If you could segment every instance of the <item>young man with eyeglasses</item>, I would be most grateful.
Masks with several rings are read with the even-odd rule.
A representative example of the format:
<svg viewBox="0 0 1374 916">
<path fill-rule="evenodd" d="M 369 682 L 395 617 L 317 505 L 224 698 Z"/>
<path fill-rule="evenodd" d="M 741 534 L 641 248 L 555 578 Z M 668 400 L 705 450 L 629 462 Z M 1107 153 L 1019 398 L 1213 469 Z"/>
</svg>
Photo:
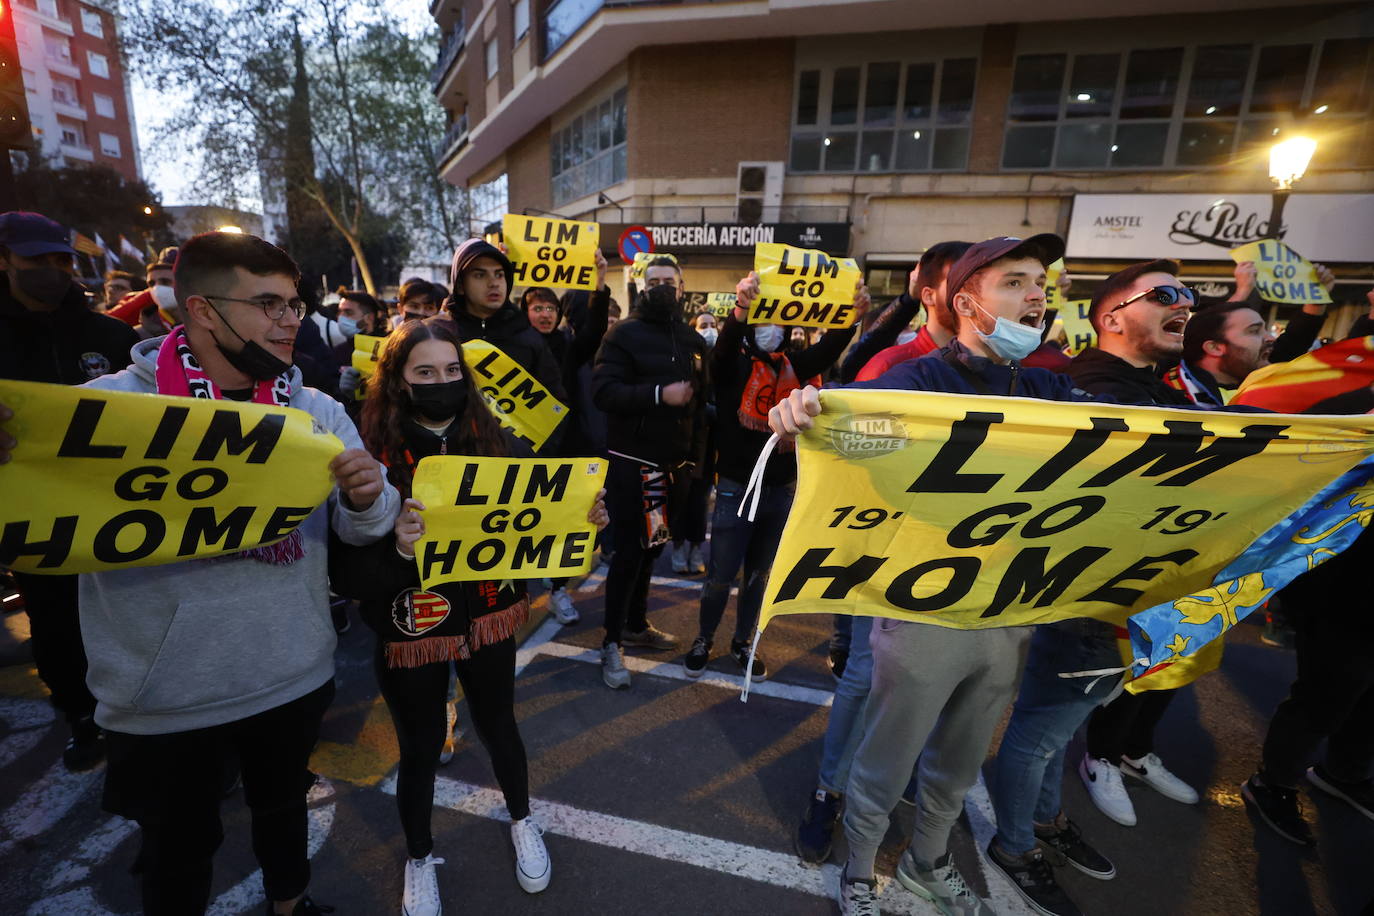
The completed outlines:
<svg viewBox="0 0 1374 916">
<path fill-rule="evenodd" d="M 335 633 L 331 624 L 326 566 L 328 526 L 347 543 L 367 544 L 392 531 L 400 501 L 340 405 L 322 392 L 301 386 L 299 370 L 291 365 L 293 343 L 306 309 L 296 294 L 297 266 L 282 250 L 254 236 L 209 232 L 187 242 L 177 263 L 175 289 L 185 321 L 165 337 L 136 344 L 130 369 L 94 380 L 86 387 L 289 406 L 309 412 L 317 425 L 342 439 L 346 449 L 329 464 L 337 488 L 285 541 L 219 558 L 80 575 L 80 616 L 89 662 L 88 684 L 97 701 L 95 720 L 105 730 L 108 764 L 103 803 L 108 811 L 137 821 L 143 830 L 139 864 L 144 912 L 153 916 L 203 913 L 209 900 L 213 855 L 222 840 L 219 776 L 224 758 L 238 756 L 269 913 L 303 916 L 324 912 L 304 894 L 311 875 L 307 849 L 307 763 L 333 692 Z M 0 481 L 10 452 L 24 449 L 2 425 L 13 413 L 0 405 Z"/>
</svg>

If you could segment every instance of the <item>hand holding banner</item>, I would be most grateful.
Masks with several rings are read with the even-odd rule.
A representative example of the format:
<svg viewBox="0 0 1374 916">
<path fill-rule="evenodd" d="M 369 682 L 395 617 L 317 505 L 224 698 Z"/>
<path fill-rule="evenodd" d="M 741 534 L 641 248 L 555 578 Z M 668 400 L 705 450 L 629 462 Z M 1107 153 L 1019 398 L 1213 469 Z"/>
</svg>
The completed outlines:
<svg viewBox="0 0 1374 916">
<path fill-rule="evenodd" d="M 515 273 L 510 279 L 511 286 L 548 286 L 557 288 L 595 291 L 597 287 L 597 273 L 595 255 L 599 242 L 599 227 L 597 223 L 510 215 L 505 215 L 502 224 L 506 252 L 513 264 Z"/>
<path fill-rule="evenodd" d="M 1264 239 L 1235 248 L 1230 253 L 1236 263 L 1254 262 L 1256 269 L 1255 288 L 1263 300 L 1284 304 L 1331 304 L 1332 300 L 1326 288 L 1321 282 L 1313 265 L 1280 240 Z"/>
<path fill-rule="evenodd" d="M 414 545 L 423 587 L 428 590 L 444 582 L 542 578 L 576 575 L 590 570 L 596 527 L 587 518 L 606 476 L 606 462 L 601 459 L 548 460 L 451 456 L 436 456 L 423 459 L 416 468 L 411 494 L 424 505 L 425 534 Z"/>
<path fill-rule="evenodd" d="M 861 272 L 852 258 L 832 258 L 823 252 L 773 243 L 758 243 L 755 247 L 755 268 L 759 282 L 759 294 L 751 304 L 747 321 L 751 324 L 770 323 L 797 326 L 843 329 L 852 326 L 857 319 L 853 304 Z"/>
<path fill-rule="evenodd" d="M 27 572 L 61 574 L 163 564 L 248 550 L 285 538 L 328 497 L 333 485 L 328 465 L 344 448 L 336 436 L 316 429 L 312 416 L 301 410 L 250 403 L 152 395 L 0 380 L 0 400 L 16 413 L 5 427 L 19 441 L 9 464 L 0 467 L 0 502 L 5 508 L 0 533 L 0 565 Z"/>
</svg>

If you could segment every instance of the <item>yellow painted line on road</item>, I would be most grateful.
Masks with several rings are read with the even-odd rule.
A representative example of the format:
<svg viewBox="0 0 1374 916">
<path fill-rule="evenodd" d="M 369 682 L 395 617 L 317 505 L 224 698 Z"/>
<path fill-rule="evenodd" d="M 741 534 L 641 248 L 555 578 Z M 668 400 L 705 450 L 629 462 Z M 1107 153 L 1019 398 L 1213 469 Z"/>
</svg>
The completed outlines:
<svg viewBox="0 0 1374 916">
<path fill-rule="evenodd" d="M 49 692 L 38 676 L 35 666 L 27 664 L 20 664 L 0 668 L 0 696 L 31 699 L 43 699 L 49 697 Z"/>
</svg>

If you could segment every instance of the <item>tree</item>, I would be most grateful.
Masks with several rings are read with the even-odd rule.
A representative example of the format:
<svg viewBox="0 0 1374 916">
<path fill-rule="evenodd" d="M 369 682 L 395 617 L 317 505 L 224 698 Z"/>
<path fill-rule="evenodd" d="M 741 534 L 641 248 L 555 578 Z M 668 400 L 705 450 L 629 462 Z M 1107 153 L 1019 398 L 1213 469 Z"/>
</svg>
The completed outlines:
<svg viewBox="0 0 1374 916">
<path fill-rule="evenodd" d="M 50 161 L 30 153 L 24 166 L 16 175 L 16 206 L 20 209 L 39 212 L 67 227 L 91 237 L 98 233 L 113 248 L 122 234 L 144 249 L 156 249 L 175 243 L 170 230 L 170 219 L 163 211 L 158 196 L 141 181 L 131 181 L 107 166 L 54 168 Z"/>
<path fill-rule="evenodd" d="M 246 198 L 282 193 L 288 217 L 287 244 L 298 258 L 324 224 L 347 245 L 369 292 L 378 289 L 369 248 L 389 226 L 400 226 L 408 249 L 431 253 L 442 247 L 452 250 L 461 193 L 436 179 L 434 154 L 444 132 L 443 115 L 428 86 L 428 61 L 437 42 L 432 32 L 411 38 L 377 0 L 316 0 L 294 8 L 285 0 L 143 0 L 130 15 L 131 62 L 155 88 L 178 92 L 188 99 L 168 122 L 165 141 L 181 143 L 200 163 L 196 190 L 224 205 L 237 206 Z M 302 263 L 311 275 L 324 265 Z"/>
</svg>

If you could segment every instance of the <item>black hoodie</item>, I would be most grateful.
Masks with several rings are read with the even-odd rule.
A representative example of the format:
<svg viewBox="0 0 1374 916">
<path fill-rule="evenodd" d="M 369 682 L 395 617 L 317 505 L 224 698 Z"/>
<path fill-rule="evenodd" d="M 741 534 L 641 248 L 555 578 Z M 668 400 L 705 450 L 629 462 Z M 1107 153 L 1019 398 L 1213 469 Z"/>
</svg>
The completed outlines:
<svg viewBox="0 0 1374 916">
<path fill-rule="evenodd" d="M 74 385 L 126 368 L 131 364 L 131 350 L 140 340 L 138 333 L 123 321 L 89 310 L 83 290 L 75 281 L 58 309 L 47 312 L 32 312 L 11 295 L 7 278 L 0 273 L 0 378 Z"/>
<path fill-rule="evenodd" d="M 700 464 L 704 457 L 706 433 L 707 347 L 705 340 L 682 320 L 681 302 L 665 294 L 653 295 L 651 290 L 638 298 L 628 318 L 618 322 L 606 333 L 596 357 L 593 374 L 593 393 L 596 406 L 607 414 L 607 446 L 609 451 L 672 469 L 687 462 Z M 692 381 L 694 388 L 693 398 L 684 406 L 671 406 L 661 402 L 661 388 L 680 381 Z"/>
</svg>

